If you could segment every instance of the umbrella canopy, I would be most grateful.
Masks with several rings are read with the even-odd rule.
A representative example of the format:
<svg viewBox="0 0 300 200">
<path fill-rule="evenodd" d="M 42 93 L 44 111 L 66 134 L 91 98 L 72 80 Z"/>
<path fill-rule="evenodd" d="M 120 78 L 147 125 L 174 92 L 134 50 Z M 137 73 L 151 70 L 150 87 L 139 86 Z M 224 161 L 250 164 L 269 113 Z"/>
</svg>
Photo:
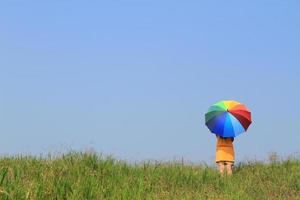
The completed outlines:
<svg viewBox="0 0 300 200">
<path fill-rule="evenodd" d="M 247 130 L 249 126 L 252 122 L 251 117 L 251 113 L 246 107 L 246 106 L 236 101 L 220 101 L 210 107 L 208 111 L 205 115 L 206 126 L 208 127 L 211 132 L 225 138 L 230 137 L 235 137 Z"/>
</svg>

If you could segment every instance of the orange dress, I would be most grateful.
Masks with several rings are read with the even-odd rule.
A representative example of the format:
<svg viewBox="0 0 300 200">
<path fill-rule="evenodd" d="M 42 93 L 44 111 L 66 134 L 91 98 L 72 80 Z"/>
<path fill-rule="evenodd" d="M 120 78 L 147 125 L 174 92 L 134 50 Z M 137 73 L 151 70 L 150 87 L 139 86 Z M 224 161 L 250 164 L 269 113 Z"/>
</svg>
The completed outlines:
<svg viewBox="0 0 300 200">
<path fill-rule="evenodd" d="M 233 162 L 234 162 L 234 151 L 233 142 L 233 138 L 222 138 L 218 136 L 217 137 L 216 154 L 216 162 L 224 161 Z"/>
</svg>

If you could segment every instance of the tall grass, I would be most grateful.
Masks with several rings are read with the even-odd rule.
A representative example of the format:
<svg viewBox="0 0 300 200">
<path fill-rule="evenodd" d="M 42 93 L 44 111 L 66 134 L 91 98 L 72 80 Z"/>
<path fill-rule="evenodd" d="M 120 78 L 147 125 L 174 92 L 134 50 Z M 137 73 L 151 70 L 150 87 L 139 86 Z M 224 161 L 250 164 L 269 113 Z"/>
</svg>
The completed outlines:
<svg viewBox="0 0 300 200">
<path fill-rule="evenodd" d="M 300 199 L 300 161 L 291 159 L 283 161 L 276 161 L 266 164 L 255 162 L 241 163 L 236 166 L 234 175 L 231 177 L 220 177 L 216 169 L 203 165 L 196 166 L 192 165 L 184 165 L 180 163 L 173 162 L 167 163 L 155 163 L 147 162 L 140 164 L 129 164 L 123 161 L 119 161 L 109 157 L 103 157 L 93 153 L 69 153 L 62 156 L 54 158 L 41 158 L 25 156 L 13 157 L 4 157 L 0 158 L 0 199 L 4 199 L 8 200 L 12 199 L 21 200 L 26 199 L 39 200 L 58 199 L 56 200 L 71 199 L 85 200 L 83 199 L 132 200 L 138 199 L 147 200 L 164 200 L 168 199 L 172 200 L 199 199 L 240 199 L 244 200 L 251 199 Z"/>
</svg>

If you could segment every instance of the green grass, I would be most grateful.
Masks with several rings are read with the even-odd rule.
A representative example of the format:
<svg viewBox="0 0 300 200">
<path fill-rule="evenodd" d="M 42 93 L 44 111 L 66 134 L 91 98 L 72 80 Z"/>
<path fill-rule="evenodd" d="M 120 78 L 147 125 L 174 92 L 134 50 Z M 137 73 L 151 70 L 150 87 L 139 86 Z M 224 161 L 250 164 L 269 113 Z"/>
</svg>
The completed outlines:
<svg viewBox="0 0 300 200">
<path fill-rule="evenodd" d="M 233 177 L 220 177 L 215 168 L 209 167 L 205 165 L 188 165 L 174 162 L 166 163 L 155 163 L 147 162 L 140 164 L 129 164 L 123 161 L 119 161 L 109 157 L 103 157 L 93 153 L 69 153 L 62 156 L 54 158 L 41 158 L 25 156 L 7 157 L 0 158 L 0 199 L 13 199 L 20 200 L 25 199 L 40 200 L 55 199 L 59 200 L 68 199 L 76 199 L 81 200 L 85 199 L 130 200 L 140 199 L 147 200 L 154 200 L 217 199 L 239 199 L 243 200 L 252 199 L 286 199 L 290 200 L 295 199 L 300 199 L 300 161 L 291 159 L 283 161 L 277 161 L 267 164 L 256 162 L 240 163 L 236 166 Z"/>
</svg>

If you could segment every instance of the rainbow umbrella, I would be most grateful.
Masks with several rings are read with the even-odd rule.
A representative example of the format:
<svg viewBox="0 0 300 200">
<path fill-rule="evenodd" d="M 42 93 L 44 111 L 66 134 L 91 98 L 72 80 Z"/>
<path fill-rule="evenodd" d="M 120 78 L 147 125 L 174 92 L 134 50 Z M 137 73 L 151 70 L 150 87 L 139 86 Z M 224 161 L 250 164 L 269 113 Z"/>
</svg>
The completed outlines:
<svg viewBox="0 0 300 200">
<path fill-rule="evenodd" d="M 205 115 L 206 126 L 208 127 L 211 132 L 225 138 L 230 137 L 235 137 L 247 130 L 252 121 L 251 118 L 251 112 L 247 109 L 245 105 L 235 101 L 220 101 L 210 107 L 208 111 Z"/>
</svg>

